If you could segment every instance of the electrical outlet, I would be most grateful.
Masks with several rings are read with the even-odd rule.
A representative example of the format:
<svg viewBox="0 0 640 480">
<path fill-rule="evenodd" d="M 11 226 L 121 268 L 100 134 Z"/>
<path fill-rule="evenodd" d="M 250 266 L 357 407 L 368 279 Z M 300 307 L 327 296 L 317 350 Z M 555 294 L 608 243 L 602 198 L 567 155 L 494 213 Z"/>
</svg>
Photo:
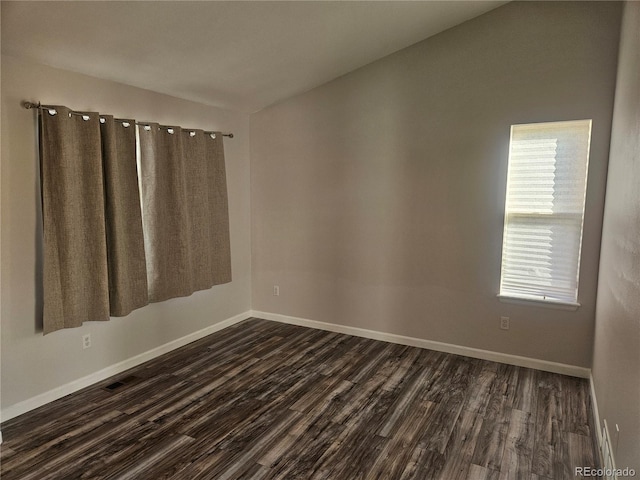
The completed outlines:
<svg viewBox="0 0 640 480">
<path fill-rule="evenodd" d="M 87 334 L 82 337 L 83 347 L 83 349 L 86 349 L 91 347 L 91 335 L 89 334 Z"/>
<path fill-rule="evenodd" d="M 274 285 L 273 290 L 273 295 L 275 296 L 279 296 L 280 294 L 279 286 L 278 285 Z"/>
<path fill-rule="evenodd" d="M 504 330 L 509 330 L 510 326 L 510 319 L 511 318 L 502 316 L 501 318 L 500 316 L 500 328 Z"/>
</svg>

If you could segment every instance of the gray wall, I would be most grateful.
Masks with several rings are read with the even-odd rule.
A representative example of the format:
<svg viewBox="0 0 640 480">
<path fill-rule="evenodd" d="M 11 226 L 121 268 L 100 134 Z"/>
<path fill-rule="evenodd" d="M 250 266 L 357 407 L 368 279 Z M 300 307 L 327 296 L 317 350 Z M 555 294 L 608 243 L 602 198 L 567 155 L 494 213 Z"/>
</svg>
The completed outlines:
<svg viewBox="0 0 640 480">
<path fill-rule="evenodd" d="M 251 115 L 252 293 L 253 309 L 587 367 L 591 365 L 598 260 L 621 9 L 618 3 L 526 2 L 508 4 L 306 93 Z M 501 304 L 497 299 L 499 280 L 509 132 L 510 124 L 592 118 L 593 127 L 579 297 L 582 307 L 573 312 L 528 305 Z M 499 330 L 499 316 L 511 316 L 511 330 Z M 280 285 L 280 297 L 272 296 L 273 285 Z"/>
<path fill-rule="evenodd" d="M 640 3 L 628 2 L 625 6 L 621 39 L 610 155 L 597 302 L 593 368 L 593 375 L 601 422 L 606 419 L 615 442 L 615 424 L 619 424 L 620 430 L 616 460 L 619 468 L 630 467 L 640 473 Z"/>
<path fill-rule="evenodd" d="M 1 216 L 2 240 L 1 258 L 2 332 L 1 345 L 2 391 L 1 404 L 3 409 L 27 399 L 246 311 L 250 309 L 250 228 L 248 116 L 214 108 L 135 88 L 2 56 L 2 113 Z M 124 117 L 195 128 L 232 130 L 236 135 L 233 140 L 225 139 L 231 230 L 233 282 L 183 298 L 146 306 L 123 318 L 113 319 L 109 322 L 87 322 L 80 328 L 61 331 L 45 336 L 38 330 L 37 279 L 37 242 L 38 238 L 35 115 L 19 106 L 24 99 L 64 104 L 74 109 L 98 111 Z M 93 347 L 82 350 L 81 336 L 91 332 Z"/>
</svg>

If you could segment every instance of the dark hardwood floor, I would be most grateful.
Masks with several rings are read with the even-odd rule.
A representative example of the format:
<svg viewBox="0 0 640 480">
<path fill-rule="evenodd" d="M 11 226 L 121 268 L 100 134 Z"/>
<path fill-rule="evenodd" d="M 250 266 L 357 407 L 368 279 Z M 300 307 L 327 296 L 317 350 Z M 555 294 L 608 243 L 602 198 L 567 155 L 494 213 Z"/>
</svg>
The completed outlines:
<svg viewBox="0 0 640 480">
<path fill-rule="evenodd" d="M 438 352 L 255 319 L 250 319 L 95 385 L 2 424 L 1 480 L 94 479 L 218 479 L 324 479 L 339 480 L 362 479 L 524 479 L 529 480 L 574 479 L 574 466 L 595 466 L 588 386 L 586 380 Z"/>
</svg>

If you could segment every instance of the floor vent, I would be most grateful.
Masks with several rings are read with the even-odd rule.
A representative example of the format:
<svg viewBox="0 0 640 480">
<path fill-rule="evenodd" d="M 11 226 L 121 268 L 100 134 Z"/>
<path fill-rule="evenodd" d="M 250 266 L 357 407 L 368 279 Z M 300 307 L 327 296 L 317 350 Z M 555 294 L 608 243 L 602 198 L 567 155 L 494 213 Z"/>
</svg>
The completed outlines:
<svg viewBox="0 0 640 480">
<path fill-rule="evenodd" d="M 125 385 L 125 383 L 118 381 L 106 386 L 105 389 L 110 390 L 115 390 Z"/>
<path fill-rule="evenodd" d="M 129 383 L 133 382 L 133 381 L 138 379 L 138 377 L 134 376 L 128 376 L 124 378 L 110 384 L 103 388 L 109 391 L 113 391 L 119 389 Z"/>
</svg>

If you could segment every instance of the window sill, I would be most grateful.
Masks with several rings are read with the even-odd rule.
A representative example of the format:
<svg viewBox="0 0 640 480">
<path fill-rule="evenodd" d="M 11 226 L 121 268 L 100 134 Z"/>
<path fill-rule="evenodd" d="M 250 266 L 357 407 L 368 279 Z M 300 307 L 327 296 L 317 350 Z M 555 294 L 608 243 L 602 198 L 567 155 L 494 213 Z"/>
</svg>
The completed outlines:
<svg viewBox="0 0 640 480">
<path fill-rule="evenodd" d="M 500 302 L 514 304 L 535 306 L 562 310 L 575 311 L 582 305 L 578 303 L 557 301 L 555 300 L 545 300 L 533 297 L 523 297 L 497 294 L 497 296 Z"/>
</svg>

